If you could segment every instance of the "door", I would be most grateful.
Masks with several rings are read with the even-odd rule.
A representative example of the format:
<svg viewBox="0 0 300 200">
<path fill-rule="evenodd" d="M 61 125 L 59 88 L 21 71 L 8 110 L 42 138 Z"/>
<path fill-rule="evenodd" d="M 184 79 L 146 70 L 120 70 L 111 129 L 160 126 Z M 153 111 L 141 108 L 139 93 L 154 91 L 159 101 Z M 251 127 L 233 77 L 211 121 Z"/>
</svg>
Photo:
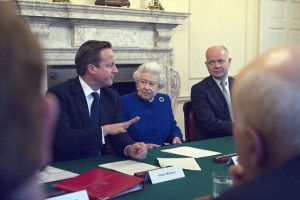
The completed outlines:
<svg viewBox="0 0 300 200">
<path fill-rule="evenodd" d="M 300 44 L 300 0 L 260 0 L 260 23 L 259 50 L 259 54 L 271 48 L 284 45 L 295 44 Z"/>
</svg>

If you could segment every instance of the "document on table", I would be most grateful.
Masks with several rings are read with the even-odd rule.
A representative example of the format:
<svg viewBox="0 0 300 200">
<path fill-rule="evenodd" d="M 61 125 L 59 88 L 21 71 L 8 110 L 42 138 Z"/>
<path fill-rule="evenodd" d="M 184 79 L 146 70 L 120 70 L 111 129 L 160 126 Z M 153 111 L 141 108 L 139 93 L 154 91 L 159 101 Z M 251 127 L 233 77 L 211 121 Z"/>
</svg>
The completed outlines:
<svg viewBox="0 0 300 200">
<path fill-rule="evenodd" d="M 88 195 L 86 190 L 82 190 L 82 191 L 75 192 L 59 196 L 46 199 L 47 200 L 89 200 Z"/>
<path fill-rule="evenodd" d="M 186 146 L 181 146 L 183 147 L 177 147 L 169 149 L 163 150 L 161 150 L 161 151 L 169 153 L 173 153 L 174 154 L 186 156 L 194 158 L 206 157 L 215 155 L 220 154 L 222 153 L 218 152 L 207 150 L 200 149 Z"/>
<path fill-rule="evenodd" d="M 110 163 L 99 165 L 99 167 L 101 167 L 114 170 L 123 173 L 130 175 L 134 175 L 134 173 L 138 172 L 147 171 L 155 169 L 158 169 L 159 167 L 152 165 L 135 161 L 129 160 L 125 160 L 127 161 L 122 161 Z"/>
<path fill-rule="evenodd" d="M 181 167 L 183 169 L 199 171 L 201 171 L 201 169 L 200 167 L 194 158 L 157 158 L 158 161 L 161 167 L 176 166 Z"/>
<path fill-rule="evenodd" d="M 60 180 L 65 179 L 72 178 L 78 175 L 78 174 L 68 171 L 57 168 L 51 166 L 47 166 L 43 171 L 39 172 L 38 173 L 38 178 L 41 183 L 45 183 Z"/>
</svg>

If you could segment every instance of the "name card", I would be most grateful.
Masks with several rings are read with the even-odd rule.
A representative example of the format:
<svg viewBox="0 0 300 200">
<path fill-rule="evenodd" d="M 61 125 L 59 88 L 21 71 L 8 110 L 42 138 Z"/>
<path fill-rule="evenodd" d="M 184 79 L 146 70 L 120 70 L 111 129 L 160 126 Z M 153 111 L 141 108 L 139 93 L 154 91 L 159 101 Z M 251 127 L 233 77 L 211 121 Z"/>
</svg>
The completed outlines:
<svg viewBox="0 0 300 200">
<path fill-rule="evenodd" d="M 230 158 L 227 163 L 228 165 L 235 164 L 233 165 L 238 165 L 239 164 L 238 160 L 238 156 L 234 156 Z"/>
<path fill-rule="evenodd" d="M 167 181 L 176 179 L 181 178 L 186 176 L 184 174 L 182 168 L 173 166 L 175 167 L 173 167 L 161 168 L 156 170 L 152 170 L 148 172 L 149 177 L 151 180 L 152 184 L 154 184 Z"/>
</svg>

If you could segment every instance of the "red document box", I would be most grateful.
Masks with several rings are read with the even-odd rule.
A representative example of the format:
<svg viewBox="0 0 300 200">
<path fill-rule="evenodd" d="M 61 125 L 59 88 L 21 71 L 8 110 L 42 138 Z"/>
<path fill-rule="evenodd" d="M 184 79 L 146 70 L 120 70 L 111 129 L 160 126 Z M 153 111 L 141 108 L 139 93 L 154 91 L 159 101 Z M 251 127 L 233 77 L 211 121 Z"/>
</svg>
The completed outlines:
<svg viewBox="0 0 300 200">
<path fill-rule="evenodd" d="M 88 195 L 92 199 L 109 199 L 113 198 L 132 192 L 144 189 L 144 179 L 137 177 L 124 174 L 96 168 L 93 169 L 78 176 L 52 185 L 53 188 L 66 191 L 67 192 L 73 192 L 83 190 L 87 190 Z"/>
</svg>

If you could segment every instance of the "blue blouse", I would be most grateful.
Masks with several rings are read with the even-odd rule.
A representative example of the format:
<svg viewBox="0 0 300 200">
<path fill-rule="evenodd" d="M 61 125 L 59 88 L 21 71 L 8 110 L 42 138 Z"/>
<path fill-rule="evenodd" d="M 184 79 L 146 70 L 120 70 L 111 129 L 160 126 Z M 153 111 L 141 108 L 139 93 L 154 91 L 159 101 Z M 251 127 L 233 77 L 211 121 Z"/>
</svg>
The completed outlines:
<svg viewBox="0 0 300 200">
<path fill-rule="evenodd" d="M 160 93 L 157 93 L 152 102 L 146 101 L 141 98 L 136 93 L 133 93 L 122 96 L 121 97 L 122 113 L 123 121 L 127 121 L 139 115 L 140 120 L 130 126 L 127 131 L 134 141 L 141 142 L 158 144 L 163 146 L 165 142 L 172 143 L 174 137 L 178 137 L 182 140 L 182 134 L 174 118 L 171 107 L 171 101 L 168 95 Z"/>
</svg>

